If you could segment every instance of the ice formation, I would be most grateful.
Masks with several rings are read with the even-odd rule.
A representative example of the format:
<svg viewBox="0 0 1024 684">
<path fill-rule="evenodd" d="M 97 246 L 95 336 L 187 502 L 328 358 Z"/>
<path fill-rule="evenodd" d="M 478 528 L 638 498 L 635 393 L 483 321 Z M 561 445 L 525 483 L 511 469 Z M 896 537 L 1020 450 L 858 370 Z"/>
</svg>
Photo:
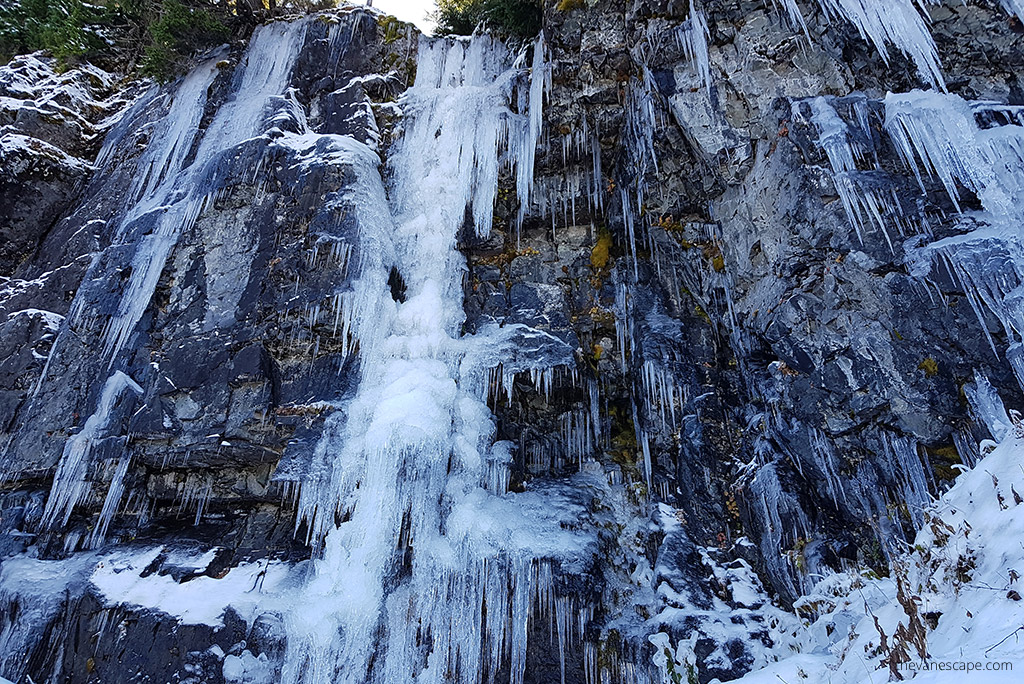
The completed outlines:
<svg viewBox="0 0 1024 684">
<path fill-rule="evenodd" d="M 165 549 L 107 557 L 90 580 L 112 602 L 163 610 L 188 621 L 215 624 L 229 603 L 236 611 L 248 603 L 253 577 L 262 577 L 267 605 L 299 581 L 302 589 L 283 604 L 289 635 L 283 678 L 288 682 L 492 681 L 508 662 L 513 683 L 523 678 L 529 624 L 540 616 L 552 618 L 562 651 L 579 635 L 579 606 L 554 596 L 553 563 L 567 569 L 592 553 L 593 535 L 569 529 L 585 514 L 582 506 L 557 490 L 508 493 L 511 444 L 494 442 L 494 421 L 488 401 L 510 401 L 520 375 L 546 398 L 560 373 L 576 384 L 574 349 L 556 337 L 523 325 L 485 326 L 474 335 L 462 337 L 464 258 L 456 247 L 467 214 L 480 237 L 490 233 L 499 176 L 505 170 L 515 178 L 521 219 L 534 204 L 533 173 L 550 76 L 543 37 L 518 54 L 486 34 L 467 39 L 420 39 L 416 82 L 399 101 L 404 127 L 383 177 L 375 140 L 314 133 L 287 88 L 309 19 L 260 26 L 234 74 L 229 98 L 204 129 L 200 125 L 209 89 L 222 66 L 213 57 L 163 96 L 151 90 L 134 108 L 163 107 L 117 225 L 114 248 L 130 250 L 131 269 L 120 292 L 106 294 L 96 261 L 72 307 L 69 325 L 97 333 L 110 374 L 97 398 L 95 411 L 65 446 L 43 516 L 47 525 L 63 525 L 97 480 L 108 482 L 100 518 L 87 543 L 98 546 L 121 505 L 131 455 L 123 451 L 125 411 L 146 391 L 119 368 L 172 249 L 222 187 L 232 150 L 276 126 L 267 146 L 283 148 L 297 163 L 343 166 L 354 181 L 326 200 L 357 227 L 360 253 L 352 264 L 352 245 L 327 230 L 317 235 L 308 259 L 334 269 L 341 287 L 328 303 L 307 305 L 302 313 L 310 330 L 329 314 L 347 353 L 358 347 L 358 385 L 352 398 L 332 405 L 308 471 L 295 483 L 301 528 L 317 553 L 305 578 L 242 565 L 217 584 L 223 601 L 194 605 L 191 598 L 204 596 L 195 579 L 186 586 L 142 573 Z M 594 405 L 589 412 L 567 414 L 564 424 L 568 458 L 581 468 L 601 433 Z M 200 521 L 213 487 L 210 479 L 191 474 L 177 484 L 180 509 Z M 401 273 L 407 293 L 400 303 L 386 295 L 390 271 Z M 258 664 L 233 655 L 224 672 L 236 679 Z M 343 50 L 345 30 L 331 26 L 330 43 Z"/>
<path fill-rule="evenodd" d="M 922 81 L 944 90 L 945 86 L 936 46 L 922 12 L 926 12 L 927 2 L 916 3 L 912 0 L 893 0 L 886 2 L 875 0 L 817 0 L 818 5 L 828 18 L 843 18 L 854 26 L 862 38 L 871 42 L 886 63 L 890 59 L 888 46 L 892 45 L 909 56 L 916 66 Z M 792 25 L 801 28 L 807 34 L 806 22 L 796 0 L 781 0 Z M 1020 0 L 1006 0 L 1007 4 Z"/>
<path fill-rule="evenodd" d="M 116 404 L 126 392 L 133 392 L 141 396 L 145 391 L 122 371 L 114 371 L 102 387 L 96 410 L 86 421 L 81 430 L 67 441 L 60 459 L 43 515 L 44 525 L 66 524 L 74 508 L 89 492 L 88 472 L 91 461 L 90 456 L 97 445 L 105 438 L 119 435 L 120 431 L 110 434 L 110 423 Z"/>
<path fill-rule="evenodd" d="M 221 625 L 227 607 L 252 620 L 259 605 L 285 614 L 289 638 L 283 676 L 285 682 L 523 682 L 528 637 L 539 619 L 547 620 L 565 671 L 567 650 L 582 643 L 587 682 L 609 682 L 609 671 L 641 683 L 647 675 L 629 661 L 605 662 L 583 632 L 594 607 L 556 594 L 556 571 L 579 571 L 598 546 L 595 532 L 582 529 L 586 504 L 555 487 L 508 492 L 513 444 L 495 441 L 493 406 L 511 403 L 524 384 L 546 401 L 562 379 L 579 387 L 573 348 L 559 337 L 519 324 L 485 324 L 473 335 L 462 335 L 464 259 L 457 246 L 468 217 L 477 237 L 489 236 L 501 173 L 514 177 L 521 223 L 531 213 L 576 223 L 576 196 L 586 194 L 589 211 L 603 210 L 605 192 L 599 136 L 587 126 L 562 138 L 562 162 L 569 170 L 558 185 L 535 187 L 533 176 L 551 73 L 543 37 L 518 55 L 487 34 L 467 39 L 421 39 L 415 83 L 395 107 L 403 127 L 382 174 L 376 130 L 365 139 L 314 133 L 287 85 L 308 24 L 298 20 L 259 27 L 230 85 L 232 95 L 203 130 L 200 126 L 208 92 L 221 67 L 214 58 L 194 70 L 162 101 L 151 91 L 139 106 L 160 102 L 167 111 L 154 127 L 133 188 L 117 220 L 116 247 L 130 250 L 131 271 L 111 302 L 85 283 L 67 323 L 98 333 L 109 372 L 82 427 L 65 444 L 42 519 L 47 526 L 63 526 L 99 479 L 109 483 L 88 547 L 100 545 L 121 505 L 131 458 L 122 445 L 124 411 L 146 390 L 119 368 L 175 244 L 222 189 L 225 160 L 232 151 L 283 121 L 267 117 L 272 102 L 290 125 L 266 143 L 289 152 L 297 163 L 337 164 L 354 180 L 328 202 L 358 225 L 360 250 L 328 231 L 315 237 L 309 263 L 334 268 L 341 286 L 328 303 L 309 303 L 299 313 L 310 330 L 329 317 L 346 356 L 358 349 L 358 384 L 348 398 L 316 407 L 329 412 L 309 469 L 290 485 L 298 504 L 297 530 L 316 550 L 314 560 L 295 571 L 276 563 L 238 565 L 222 578 L 202 577 L 185 587 L 165 576 L 150 579 L 145 568 L 171 551 L 161 548 L 122 554 L 81 556 L 75 578 L 89 581 L 111 604 L 140 606 L 176 615 L 183 624 Z M 925 190 L 925 175 L 937 177 L 958 211 L 976 196 L 982 227 L 932 243 L 910 241 L 908 262 L 921 279 L 942 259 L 963 285 L 983 327 L 985 310 L 998 316 L 1011 343 L 1008 355 L 1024 385 L 1024 260 L 1018 234 L 1024 185 L 1024 139 L 1018 113 L 936 92 L 915 92 L 886 97 L 886 132 Z M 917 529 L 933 520 L 932 480 L 916 440 L 880 431 L 876 441 L 890 481 L 844 482 L 841 460 L 828 436 L 814 427 L 786 425 L 775 415 L 759 444 L 747 483 L 755 516 L 763 525 L 760 555 L 793 596 L 812 591 L 836 607 L 829 617 L 847 627 L 854 623 L 839 595 L 861 580 L 837 574 L 812 588 L 813 571 L 793 572 L 793 557 L 782 550 L 814 537 L 814 524 L 780 480 L 783 459 L 824 486 L 819 495 L 837 509 L 856 496 L 870 503 L 880 528 L 898 524 L 883 484 L 896 493 Z M 617 192 L 631 265 L 614 283 L 621 370 L 634 363 L 639 380 L 628 403 L 647 490 L 655 490 L 652 432 L 683 434 L 700 397 L 691 397 L 667 358 L 648 357 L 633 332 L 640 253 L 646 245 L 660 268 L 646 210 L 647 176 L 656 169 L 657 87 L 645 67 L 627 85 L 622 183 Z M 794 103 L 793 112 L 814 127 L 847 217 L 859 236 L 875 226 L 895 253 L 893 227 L 904 234 L 898 203 L 862 183 L 864 168 L 877 163 L 863 137 L 874 142 L 862 98 L 850 105 L 858 121 L 847 124 L 830 98 L 818 97 Z M 827 13 L 844 16 L 887 58 L 887 44 L 909 53 L 925 81 L 944 87 L 935 48 L 921 14 L 911 1 L 820 0 Z M 589 405 L 558 415 L 559 454 L 541 449 L 526 454 L 527 469 L 575 467 L 572 484 L 585 492 L 602 487 L 607 476 L 588 456 L 604 441 L 598 386 L 588 380 Z M 745 560 L 721 568 L 702 547 L 701 560 L 735 605 L 699 610 L 666 580 L 655 591 L 667 607 L 645 626 L 654 629 L 693 617 L 720 621 L 715 635 L 732 636 L 723 614 L 738 618 L 767 600 Z M 964 388 L 973 416 L 1004 444 L 986 461 L 1011 483 L 1019 480 L 1008 453 L 1021 450 L 1004 406 L 984 375 Z M 705 88 L 712 92 L 706 19 L 697 3 L 675 36 Z M 820 625 L 817 615 L 812 639 L 777 642 L 804 653 L 764 672 L 825 660 L 822 650 L 859 637 Z M 694 667 L 694 644 L 658 632 L 654 665 L 665 672 Z M 209 478 L 190 475 L 179 483 L 179 508 L 200 522 L 214 485 Z M 266 662 L 244 651 L 224 658 L 227 681 L 266 679 Z M 3 568 L 39 581 L 52 600 L 61 583 L 36 564 L 21 560 Z M 894 583 L 877 581 L 868 605 L 894 615 Z M 11 648 L 24 637 L 17 625 L 0 620 L 0 644 Z M 976 475 L 939 505 L 983 509 L 963 494 Z M 391 271 L 400 273 L 407 291 L 401 302 L 386 296 Z M 650 591 L 657 568 L 635 565 L 635 584 Z M 658 524 L 667 535 L 680 533 L 667 505 Z M 786 448 L 783 434 L 806 437 L 805 454 Z M 734 317 L 727 274 L 709 274 L 723 285 L 729 317 Z M 189 554 L 181 562 L 204 570 L 213 559 Z M 345 31 L 331 29 L 332 53 L 345 47 Z M 795 1 L 785 0 L 790 17 L 807 30 Z M 963 454 L 976 446 L 963 431 L 955 439 Z M 40 615 L 57 610 L 52 601 L 33 607 Z M 980 127 L 982 113 L 1000 124 Z M 69 534 L 67 552 L 81 540 Z M 773 657 L 762 649 L 757 666 Z M 0 586 L 22 584 L 3 576 Z"/>
<path fill-rule="evenodd" d="M 573 503 L 537 493 L 507 494 L 508 444 L 493 445 L 494 423 L 486 402 L 496 376 L 510 393 L 516 373 L 530 373 L 541 392 L 550 386 L 552 369 L 565 361 L 564 343 L 522 326 L 483 329 L 474 337 L 461 339 L 463 258 L 455 247 L 468 209 L 478 236 L 489 234 L 500 165 L 514 167 L 522 205 L 528 204 L 546 74 L 542 38 L 533 46 L 534 60 L 528 80 L 506 47 L 485 34 L 466 40 L 421 40 L 416 83 L 401 99 L 406 128 L 390 159 L 391 213 L 381 212 L 384 193 L 372 154 L 353 140 L 343 143 L 364 187 L 376 193 L 353 202 L 362 234 L 394 260 L 363 260 L 351 296 L 341 307 L 360 306 L 352 321 L 360 349 L 360 383 L 353 399 L 331 417 L 316 452 L 314 471 L 301 483 L 300 518 L 315 546 L 322 548 L 288 621 L 289 635 L 285 682 L 493 681 L 501 662 L 509 662 L 511 682 L 521 681 L 529 622 L 536 611 L 560 605 L 552 597 L 551 561 L 574 558 L 591 540 L 563 529 L 559 522 L 579 516 Z M 392 265 L 402 274 L 408 294 L 402 303 L 381 300 L 382 286 Z M 380 659 L 379 634 L 386 634 Z"/>
<path fill-rule="evenodd" d="M 253 37 L 240 68 L 235 75 L 234 96 L 220 108 L 198 142 L 192 162 L 186 166 L 205 106 L 206 94 L 218 72 L 217 59 L 212 59 L 189 74 L 176 93 L 168 113 L 154 136 L 157 144 L 148 146 L 140 165 L 146 171 L 138 176 L 134 204 L 128 208 L 118 230 L 119 239 L 135 249 L 131 273 L 114 311 L 104 326 L 104 353 L 113 363 L 118 353 L 128 342 L 149 303 L 167 259 L 179 236 L 189 229 L 220 184 L 217 165 L 219 156 L 260 132 L 269 99 L 284 92 L 294 59 L 304 34 L 305 21 L 273 23 L 259 28 Z M 77 300 L 75 314 L 90 315 Z"/>
<path fill-rule="evenodd" d="M 138 323 L 149 306 L 164 266 L 180 235 L 189 229 L 223 181 L 218 163 L 231 149 L 261 132 L 269 99 L 284 92 L 293 62 L 304 35 L 305 21 L 274 23 L 258 28 L 234 77 L 233 97 L 220 108 L 206 129 L 199 127 L 210 86 L 218 72 L 217 57 L 192 70 L 172 93 L 169 106 L 151 134 L 154 142 L 147 146 L 138 163 L 140 171 L 120 217 L 112 250 L 129 250 L 130 265 L 120 293 L 103 293 L 103 283 L 94 272 L 102 260 L 96 258 L 73 302 L 67 326 L 54 344 L 61 345 L 65 336 L 77 336 L 101 326 L 102 352 L 112 372 L 95 400 L 97 406 L 80 431 L 69 438 L 63 450 L 43 517 L 44 525 L 65 524 L 76 504 L 89 494 L 94 447 L 105 438 L 115 438 L 124 433 L 109 426 L 115 405 L 128 390 L 141 396 L 145 390 L 119 369 L 119 354 L 130 341 Z M 121 483 L 116 470 L 106 498 L 100 526 L 93 535 L 93 542 L 100 541 L 119 504 Z M 129 116 L 110 136 L 117 140 L 134 122 Z"/>
<path fill-rule="evenodd" d="M 708 38 L 709 30 L 703 11 L 695 0 L 691 5 L 690 15 L 686 22 L 677 29 L 677 38 L 683 50 L 696 72 L 701 83 L 710 91 L 712 83 L 708 49 Z"/>
<path fill-rule="evenodd" d="M 855 128 L 851 128 L 834 107 L 836 103 L 822 95 L 806 100 L 797 100 L 792 103 L 793 121 L 809 121 L 817 133 L 817 144 L 827 157 L 834 185 L 848 219 L 862 245 L 868 230 L 873 227 L 880 233 L 891 251 L 895 253 L 896 239 L 923 228 L 911 226 L 906 219 L 895 191 L 890 187 L 882 187 L 874 180 L 877 175 L 877 161 L 874 157 L 873 136 L 866 109 L 866 101 L 860 97 L 849 103 L 856 117 Z"/>
<path fill-rule="evenodd" d="M 1024 212 L 1019 198 L 1024 194 L 1024 128 L 1014 120 L 986 128 L 979 126 L 978 117 L 999 108 L 982 102 L 971 103 L 955 95 L 918 91 L 902 94 L 889 94 L 885 100 L 885 127 L 903 160 L 912 168 L 925 192 L 922 173 L 939 179 L 955 208 L 964 213 L 964 233 L 928 243 L 908 243 L 907 261 L 913 274 L 926 279 L 935 263 L 942 262 L 960 283 L 994 352 L 999 352 L 985 320 L 986 311 L 994 315 L 1001 325 L 1008 341 L 1006 354 L 1022 386 L 1024 382 L 1024 358 L 1021 353 L 1024 326 L 1024 247 L 1018 234 Z M 975 196 L 981 205 L 982 211 L 966 211 L 963 206 L 964 193 Z"/>
<path fill-rule="evenodd" d="M 1024 387 L 1024 249 L 1017 231 L 1024 214 L 1019 198 L 1024 195 L 1024 128 L 1013 109 L 989 102 L 969 102 L 956 95 L 920 90 L 905 93 L 889 93 L 884 100 L 885 131 L 899 156 L 914 175 L 924 196 L 928 193 L 926 179 L 938 179 L 954 209 L 961 214 L 961 233 L 931 242 L 927 215 L 918 214 L 913 225 L 892 188 L 878 192 L 871 178 L 880 173 L 872 149 L 875 142 L 862 99 L 850 103 L 858 135 L 836 110 L 836 103 L 822 96 L 792 103 L 794 119 L 808 121 L 817 132 L 817 144 L 826 154 L 836 190 L 848 218 L 863 243 L 866 226 L 875 226 L 895 254 L 896 237 L 913 236 L 904 242 L 905 260 L 911 273 L 929 284 L 934 270 L 945 270 L 961 285 L 994 354 L 1001 353 L 986 323 L 986 314 L 996 317 L 1008 342 L 1003 351 Z M 980 211 L 967 208 L 973 201 L 981 204 Z"/>
</svg>

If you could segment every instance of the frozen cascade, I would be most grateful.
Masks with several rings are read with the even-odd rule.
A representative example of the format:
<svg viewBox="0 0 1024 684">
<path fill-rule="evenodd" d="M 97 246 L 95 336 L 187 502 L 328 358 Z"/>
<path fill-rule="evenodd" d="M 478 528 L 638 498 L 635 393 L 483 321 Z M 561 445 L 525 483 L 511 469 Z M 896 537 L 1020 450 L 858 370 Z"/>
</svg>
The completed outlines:
<svg viewBox="0 0 1024 684">
<path fill-rule="evenodd" d="M 885 2 L 874 0 L 819 0 L 824 12 L 844 17 L 854 25 L 862 36 L 873 44 L 887 63 L 889 58 L 886 44 L 890 43 L 906 53 L 914 62 L 922 79 L 934 86 L 946 89 L 935 44 L 924 19 L 912 0 L 892 0 Z"/>
<path fill-rule="evenodd" d="M 1024 387 L 1024 359 L 1022 343 L 1024 332 L 1024 246 L 1019 237 L 1019 226 L 1024 214 L 1019 198 L 1024 194 L 1024 128 L 1014 122 L 982 129 L 976 118 L 994 108 L 988 104 L 967 102 L 958 96 L 930 92 L 914 91 L 909 93 L 888 95 L 885 100 L 886 130 L 904 161 L 912 168 L 924 190 L 922 172 L 940 180 L 955 207 L 961 211 L 961 188 L 973 193 L 982 204 L 982 212 L 964 212 L 967 232 L 926 244 L 908 243 L 907 261 L 913 274 L 926 279 L 935 263 L 943 263 L 961 284 L 993 351 L 998 353 L 985 321 L 985 310 L 990 311 L 999 321 L 1009 341 L 1007 355 L 1020 383 Z"/>
<path fill-rule="evenodd" d="M 305 22 L 279 22 L 261 27 L 254 36 L 233 82 L 233 98 L 220 108 L 199 141 L 192 163 L 185 166 L 199 129 L 208 90 L 218 71 L 215 57 L 192 71 L 173 92 L 171 105 L 153 133 L 153 143 L 143 152 L 133 193 L 134 203 L 124 209 L 113 248 L 128 247 L 133 250 L 130 272 L 114 311 L 105 324 L 102 349 L 111 366 L 117 363 L 118 353 L 130 340 L 153 295 L 167 260 L 180 235 L 193 224 L 220 179 L 216 176 L 218 159 L 237 145 L 259 133 L 268 99 L 284 91 L 293 61 L 304 34 Z M 66 441 L 43 517 L 45 525 L 65 524 L 75 505 L 89 493 L 88 475 L 94 443 L 105 438 L 114 405 L 126 388 L 143 395 L 143 389 L 124 373 L 115 369 L 104 384 L 95 410 L 81 431 Z M 100 316 L 90 310 L 93 294 L 88 273 L 72 304 L 69 325 Z M 117 495 L 116 482 L 107 496 Z M 129 118 L 120 125 L 128 126 L 134 123 Z M 102 515 L 102 528 L 110 520 Z"/>
<path fill-rule="evenodd" d="M 115 312 L 106 324 L 104 354 L 113 360 L 129 340 L 148 305 L 167 259 L 179 236 L 191 227 L 216 187 L 216 164 L 222 154 L 259 133 L 269 98 L 283 93 L 296 54 L 304 36 L 305 22 L 279 22 L 261 27 L 254 35 L 232 86 L 234 96 L 221 107 L 204 133 L 192 163 L 183 168 L 205 106 L 206 93 L 217 71 L 216 63 L 211 60 L 190 74 L 176 94 L 171 108 L 156 136 L 160 144 L 150 147 L 142 164 L 146 166 L 145 185 L 136 204 L 129 209 L 118 232 L 119 240 L 137 245 L 129 278 Z"/>
<path fill-rule="evenodd" d="M 405 302 L 393 302 L 382 285 L 391 263 L 363 264 L 353 297 L 374 309 L 359 314 L 360 380 L 354 397 L 329 418 L 317 450 L 319 471 L 303 482 L 299 513 L 320 551 L 287 621 L 290 635 L 283 678 L 288 682 L 480 682 L 493 680 L 507 661 L 512 682 L 522 681 L 529 621 L 535 609 L 565 615 L 553 595 L 549 559 L 560 559 L 564 566 L 584 555 L 590 539 L 565 529 L 558 521 L 579 517 L 577 505 L 548 492 L 505 493 L 510 444 L 493 444 L 494 422 L 486 400 L 496 368 L 508 390 L 515 372 L 529 372 L 541 389 L 550 384 L 551 368 L 566 363 L 566 344 L 520 325 L 486 329 L 461 339 L 463 258 L 455 247 L 468 209 L 478 235 L 489 233 L 500 165 L 517 168 L 517 185 L 524 195 L 532 184 L 533 148 L 539 134 L 539 107 L 546 70 L 538 60 L 544 45 L 538 40 L 528 93 L 524 95 L 523 72 L 503 45 L 483 34 L 468 40 L 421 39 L 416 82 L 401 100 L 406 126 L 389 162 L 391 216 L 375 210 L 370 195 L 355 203 L 361 230 L 391 253 L 408 289 Z M 359 185 L 382 189 L 367 149 L 359 154 Z M 508 345 L 536 352 L 531 358 L 508 359 Z M 559 617 L 559 643 L 572 636 L 561 632 L 571 622 Z M 349 141 L 351 157 L 361 144 Z"/>
<path fill-rule="evenodd" d="M 780 578 L 788 584 L 788 588 L 792 595 L 803 593 L 801 583 L 805 578 L 791 570 L 789 557 L 779 550 L 789 546 L 798 538 L 809 538 L 811 526 L 796 497 L 783 489 L 779 479 L 777 467 L 774 463 L 770 463 L 757 471 L 750 483 L 752 499 L 761 510 L 760 519 L 764 521 L 766 528 L 762 533 L 760 544 L 764 560 L 774 576 Z"/>
</svg>

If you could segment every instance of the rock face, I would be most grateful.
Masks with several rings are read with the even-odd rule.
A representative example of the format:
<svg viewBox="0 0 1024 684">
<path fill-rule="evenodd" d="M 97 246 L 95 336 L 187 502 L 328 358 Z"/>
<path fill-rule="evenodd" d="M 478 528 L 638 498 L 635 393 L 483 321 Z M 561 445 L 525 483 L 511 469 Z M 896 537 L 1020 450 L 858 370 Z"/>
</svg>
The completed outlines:
<svg viewBox="0 0 1024 684">
<path fill-rule="evenodd" d="M 524 48 L 520 62 L 480 37 L 467 44 L 421 38 L 412 27 L 369 11 L 347 9 L 261 27 L 248 44 L 206 54 L 189 74 L 167 87 L 119 81 L 88 66 L 59 75 L 42 55 L 20 58 L 0 70 L 0 676 L 34 681 L 394 681 L 394 672 L 463 681 L 729 681 L 774 659 L 799 622 L 787 609 L 827 573 L 861 567 L 884 576 L 903 542 L 924 524 L 929 502 L 995 433 L 987 406 L 1021 402 L 1024 279 L 1014 227 L 1024 213 L 1024 36 L 1018 18 L 987 2 L 928 6 L 931 40 L 876 29 L 895 20 L 824 10 L 822 4 L 637 1 L 545 2 L 543 41 Z M 372 376 L 365 366 L 427 357 L 449 369 L 459 408 L 436 419 L 427 400 L 400 406 L 407 427 L 376 454 L 441 423 L 450 439 L 436 482 L 427 463 L 402 456 L 401 481 L 439 509 L 423 528 L 456 569 L 438 570 L 435 613 L 426 614 L 424 557 L 443 554 L 419 531 L 419 506 L 394 503 L 395 538 L 364 564 L 382 567 L 369 623 L 315 604 L 363 602 L 338 569 L 356 557 L 354 536 L 330 545 L 366 513 L 366 470 L 348 488 L 353 423 Z M 438 205 L 468 182 L 459 231 L 436 244 L 419 244 L 396 160 L 406 154 L 428 102 L 409 89 L 489 94 L 478 113 L 504 106 L 503 137 L 450 149 L 501 163 L 438 190 Z M 429 258 L 465 271 L 452 341 L 417 336 Z M 390 356 L 370 348 L 404 336 L 422 341 Z M 359 332 L 395 317 L 386 340 Z M 436 140 L 473 117 L 438 123 Z"/>
</svg>

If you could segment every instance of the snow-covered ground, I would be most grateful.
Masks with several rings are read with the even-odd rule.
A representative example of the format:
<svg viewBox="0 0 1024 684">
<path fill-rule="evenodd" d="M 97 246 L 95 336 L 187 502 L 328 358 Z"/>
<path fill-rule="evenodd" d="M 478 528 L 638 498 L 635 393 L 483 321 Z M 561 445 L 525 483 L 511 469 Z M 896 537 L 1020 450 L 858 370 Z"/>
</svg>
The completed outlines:
<svg viewBox="0 0 1024 684">
<path fill-rule="evenodd" d="M 741 679 L 744 684 L 775 684 L 805 681 L 844 684 L 880 682 L 901 678 L 923 683 L 984 682 L 1020 682 L 1024 676 L 1024 585 L 1024 495 L 1024 430 L 1011 430 L 998 446 L 988 441 L 981 446 L 989 453 L 974 469 L 964 473 L 928 513 L 924 527 L 894 567 L 890 577 L 884 579 L 850 571 L 826 577 L 795 605 L 805 627 L 788 643 L 776 644 L 780 660 Z"/>
</svg>

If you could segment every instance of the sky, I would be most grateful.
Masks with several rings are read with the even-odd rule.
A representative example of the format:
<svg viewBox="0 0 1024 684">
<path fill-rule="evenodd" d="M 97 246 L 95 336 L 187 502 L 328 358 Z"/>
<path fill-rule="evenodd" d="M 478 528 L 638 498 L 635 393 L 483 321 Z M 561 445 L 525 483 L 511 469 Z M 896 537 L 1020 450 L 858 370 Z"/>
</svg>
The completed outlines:
<svg viewBox="0 0 1024 684">
<path fill-rule="evenodd" d="M 432 12 L 435 7 L 434 0 L 374 0 L 373 6 L 406 21 L 416 23 L 423 31 L 432 31 L 435 26 L 424 17 L 428 12 Z"/>
</svg>

